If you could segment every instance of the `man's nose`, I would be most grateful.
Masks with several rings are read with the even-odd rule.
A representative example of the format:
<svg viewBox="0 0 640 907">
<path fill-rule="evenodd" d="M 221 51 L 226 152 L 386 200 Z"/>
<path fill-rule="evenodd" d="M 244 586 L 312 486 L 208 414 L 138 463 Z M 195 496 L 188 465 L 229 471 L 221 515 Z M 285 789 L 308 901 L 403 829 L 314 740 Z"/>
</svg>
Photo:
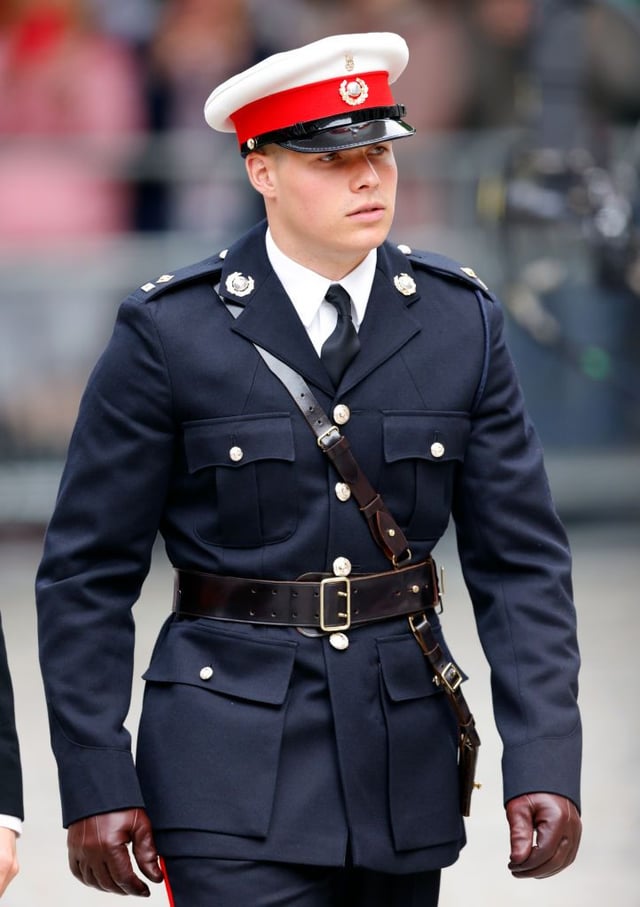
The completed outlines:
<svg viewBox="0 0 640 907">
<path fill-rule="evenodd" d="M 357 186 L 374 186 L 379 184 L 380 180 L 377 169 L 368 156 L 363 155 L 361 159 L 358 159 L 355 169 L 355 174 L 354 179 Z"/>
</svg>

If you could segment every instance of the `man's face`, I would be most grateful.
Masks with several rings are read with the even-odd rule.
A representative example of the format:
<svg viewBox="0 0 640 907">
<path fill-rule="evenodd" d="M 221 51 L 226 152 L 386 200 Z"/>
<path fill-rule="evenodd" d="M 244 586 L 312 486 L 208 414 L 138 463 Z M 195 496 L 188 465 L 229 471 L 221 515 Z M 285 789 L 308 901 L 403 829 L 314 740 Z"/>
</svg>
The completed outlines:
<svg viewBox="0 0 640 907">
<path fill-rule="evenodd" d="M 390 142 L 321 154 L 296 152 L 272 145 L 262 153 L 248 155 L 247 167 L 252 184 L 264 196 L 267 215 L 275 242 L 285 254 L 314 271 L 332 279 L 340 279 L 360 262 L 370 250 L 378 246 L 386 239 L 393 219 L 397 182 L 397 169 Z"/>
</svg>

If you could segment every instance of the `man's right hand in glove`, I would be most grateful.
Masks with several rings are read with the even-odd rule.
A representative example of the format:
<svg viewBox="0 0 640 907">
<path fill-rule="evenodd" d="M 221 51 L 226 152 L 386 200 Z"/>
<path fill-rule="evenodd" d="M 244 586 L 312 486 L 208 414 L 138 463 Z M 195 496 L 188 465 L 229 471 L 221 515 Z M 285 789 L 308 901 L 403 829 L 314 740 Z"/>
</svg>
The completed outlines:
<svg viewBox="0 0 640 907">
<path fill-rule="evenodd" d="M 146 897 L 150 895 L 149 887 L 134 873 L 128 849 L 129 844 L 138 867 L 145 877 L 151 881 L 158 883 L 163 879 L 148 817 L 143 809 L 129 809 L 91 816 L 69 825 L 67 841 L 70 867 L 73 875 L 85 884 L 103 891 L 119 894 Z"/>
</svg>

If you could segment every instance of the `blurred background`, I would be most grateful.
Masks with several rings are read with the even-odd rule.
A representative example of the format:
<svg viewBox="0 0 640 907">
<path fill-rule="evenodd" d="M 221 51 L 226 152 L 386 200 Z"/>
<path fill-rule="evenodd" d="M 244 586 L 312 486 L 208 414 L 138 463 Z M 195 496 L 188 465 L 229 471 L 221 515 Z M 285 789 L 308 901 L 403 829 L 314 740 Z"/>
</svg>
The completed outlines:
<svg viewBox="0 0 640 907">
<path fill-rule="evenodd" d="M 0 0 L 0 575 L 3 579 L 0 601 L 14 679 L 25 765 L 28 822 L 22 843 L 23 873 L 5 896 L 9 905 L 105 903 L 108 899 L 84 890 L 68 876 L 37 664 L 32 587 L 44 527 L 52 509 L 69 435 L 89 371 L 110 334 L 119 301 L 136 286 L 219 250 L 263 214 L 258 197 L 248 187 L 235 140 L 206 128 L 201 109 L 210 90 L 228 76 L 268 55 L 340 31 L 393 30 L 409 43 L 411 61 L 394 89 L 418 135 L 395 147 L 402 178 L 392 239 L 452 256 L 473 269 L 500 297 L 506 310 L 509 340 L 530 409 L 544 444 L 554 495 L 573 541 L 585 657 L 586 723 L 611 729 L 611 740 L 595 732 L 591 802 L 599 823 L 616 815 L 618 832 L 640 833 L 637 782 L 616 790 L 637 765 L 635 752 L 619 734 L 624 696 L 613 699 L 599 648 L 603 604 L 612 629 L 610 670 L 631 681 L 631 641 L 638 634 L 637 595 L 640 513 L 640 0 L 116 0 Z M 599 904 L 616 877 L 621 907 L 640 904 L 622 839 L 602 865 L 586 860 L 544 897 L 546 907 L 562 903 Z M 506 886 L 502 894 L 492 871 L 473 900 L 479 905 L 526 904 L 539 887 L 512 883 L 505 871 L 503 831 L 491 853 Z M 147 586 L 155 596 L 155 612 L 139 607 L 141 666 L 171 594 L 161 551 Z M 501 812 L 498 780 L 496 795 L 469 850 L 470 879 L 488 863 L 495 814 Z M 459 634 L 481 676 L 486 669 L 462 625 Z M 453 884 L 444 907 L 459 903 L 472 883 L 460 881 L 460 899 Z M 481 685 L 477 709 L 491 713 Z M 445 540 L 443 549 L 455 570 L 455 553 Z M 453 586 L 461 603 L 466 594 L 454 575 Z M 612 811 L 607 790 L 623 798 Z M 594 836 L 592 854 L 604 855 Z"/>
<path fill-rule="evenodd" d="M 117 305 L 129 291 L 156 276 L 224 248 L 262 213 L 260 198 L 248 187 L 233 137 L 212 132 L 203 122 L 202 105 L 213 85 L 270 53 L 341 31 L 395 30 L 406 36 L 411 62 L 394 90 L 419 133 L 396 148 L 402 175 L 394 240 L 459 258 L 499 294 L 508 312 L 510 342 L 532 414 L 561 477 L 557 490 L 567 513 L 638 511 L 640 484 L 623 481 L 640 445 L 640 3 L 575 0 L 45 0 L 2 0 L 0 7 L 0 521 L 5 525 L 39 525 L 51 510 L 61 462 L 87 373 L 110 333 Z"/>
</svg>

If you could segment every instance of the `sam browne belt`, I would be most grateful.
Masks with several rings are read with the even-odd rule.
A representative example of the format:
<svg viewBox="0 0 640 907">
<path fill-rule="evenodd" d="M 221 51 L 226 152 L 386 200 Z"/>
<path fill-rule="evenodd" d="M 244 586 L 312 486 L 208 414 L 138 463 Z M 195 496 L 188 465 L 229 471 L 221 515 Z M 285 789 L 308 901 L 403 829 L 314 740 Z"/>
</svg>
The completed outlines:
<svg viewBox="0 0 640 907">
<path fill-rule="evenodd" d="M 414 614 L 438 605 L 438 590 L 435 565 L 432 558 L 417 564 L 382 573 L 346 577 L 320 574 L 306 574 L 295 581 L 276 581 L 224 576 L 177 569 L 175 573 L 174 602 L 173 609 L 178 615 L 204 617 L 261 624 L 316 628 L 328 632 L 343 631 L 350 627 L 403 615 Z"/>
</svg>

